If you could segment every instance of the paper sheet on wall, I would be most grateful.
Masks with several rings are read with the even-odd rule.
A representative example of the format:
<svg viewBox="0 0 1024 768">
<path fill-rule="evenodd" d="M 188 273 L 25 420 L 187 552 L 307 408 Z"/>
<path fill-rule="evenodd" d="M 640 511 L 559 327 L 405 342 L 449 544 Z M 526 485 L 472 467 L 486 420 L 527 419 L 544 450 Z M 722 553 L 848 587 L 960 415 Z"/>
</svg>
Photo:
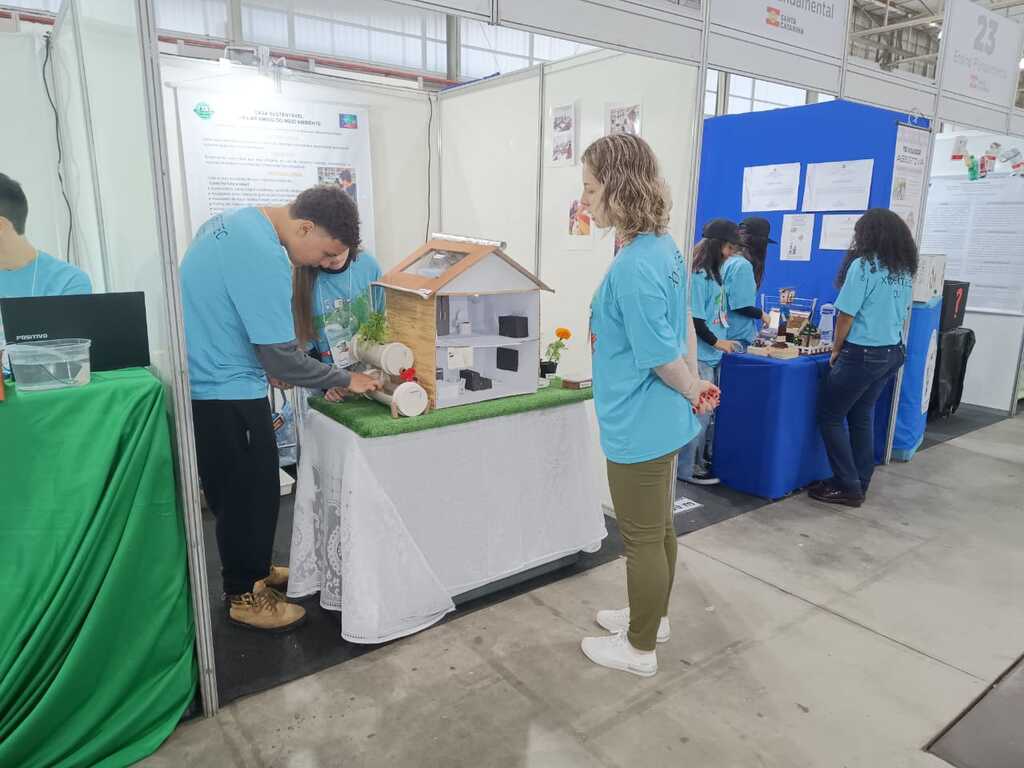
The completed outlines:
<svg viewBox="0 0 1024 768">
<path fill-rule="evenodd" d="M 211 216 L 228 209 L 253 205 L 278 205 L 291 201 L 304 189 L 322 183 L 339 184 L 356 200 L 359 208 L 363 246 L 372 252 L 374 230 L 373 195 L 367 110 L 338 104 L 289 100 L 272 94 L 255 100 L 250 94 L 217 92 L 178 88 L 177 97 L 190 222 L 193 235 Z"/>
<path fill-rule="evenodd" d="M 924 184 L 928 145 L 931 135 L 930 131 L 906 125 L 899 125 L 897 129 L 896 145 L 893 168 L 893 175 L 889 207 L 905 221 L 916 237 Z"/>
<path fill-rule="evenodd" d="M 862 214 L 835 214 L 823 216 L 819 246 L 823 250 L 838 250 L 845 251 L 849 250 L 853 240 L 855 226 Z"/>
<path fill-rule="evenodd" d="M 969 281 L 968 309 L 983 309 L 1017 313 L 1024 312 L 1024 226 L 1024 181 L 1014 176 L 991 176 L 975 181 L 954 177 L 938 177 L 931 180 L 920 251 L 946 255 L 946 279 Z"/>
<path fill-rule="evenodd" d="M 803 205 L 803 211 L 862 211 L 868 209 L 873 168 L 873 159 L 866 159 L 812 164 L 808 166 Z"/>
<path fill-rule="evenodd" d="M 744 168 L 742 199 L 742 212 L 752 212 L 797 210 L 801 163 L 791 163 L 778 165 L 752 166 Z"/>
<path fill-rule="evenodd" d="M 814 214 L 787 214 L 783 216 L 782 235 L 780 245 L 780 261 L 810 261 L 811 256 L 814 222 Z"/>
</svg>

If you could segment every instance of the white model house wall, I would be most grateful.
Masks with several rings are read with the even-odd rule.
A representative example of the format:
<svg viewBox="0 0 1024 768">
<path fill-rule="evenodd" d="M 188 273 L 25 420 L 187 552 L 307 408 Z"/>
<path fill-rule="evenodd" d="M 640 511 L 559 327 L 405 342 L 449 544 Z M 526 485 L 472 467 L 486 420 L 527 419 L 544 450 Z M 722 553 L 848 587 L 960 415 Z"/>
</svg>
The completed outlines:
<svg viewBox="0 0 1024 768">
<path fill-rule="evenodd" d="M 641 133 L 654 149 L 672 197 L 671 233 L 685 256 L 689 250 L 684 242 L 690 185 L 692 144 L 690 140 L 696 105 L 697 67 L 628 54 L 598 52 L 547 66 L 545 76 L 545 116 L 555 107 L 576 103 L 579 153 L 605 132 L 605 114 L 608 104 L 641 104 Z M 584 376 L 590 374 L 590 351 L 587 337 L 591 299 L 613 257 L 614 235 L 598 229 L 590 242 L 569 236 L 569 206 L 582 192 L 582 164 L 553 167 L 548 161 L 551 150 L 551 129 L 546 119 L 541 218 L 541 255 L 539 277 L 556 292 L 542 296 L 542 341 L 553 341 L 555 328 L 568 327 L 574 335 L 562 357 L 560 372 Z"/>
<path fill-rule="evenodd" d="M 362 83 L 353 79 L 285 73 L 281 78 L 280 97 L 303 101 L 332 103 L 365 108 L 369 115 L 375 222 L 375 255 L 385 272 L 399 263 L 427 239 L 436 219 L 436 213 L 428 220 L 428 198 L 437 207 L 437 193 L 428 191 L 428 165 L 436 173 L 438 161 L 429 155 L 428 127 L 431 123 L 431 107 L 428 95 L 418 89 Z M 256 94 L 275 93 L 272 79 L 258 74 L 255 68 L 235 65 L 226 68 L 219 63 L 163 54 L 161 61 L 172 195 L 179 259 L 183 257 L 192 236 L 185 195 L 178 114 L 175 87 L 200 87 L 216 92 L 249 90 Z M 435 129 L 438 117 L 435 110 L 432 123 Z"/>
<path fill-rule="evenodd" d="M 26 234 L 34 245 L 56 257 L 67 259 L 65 241 L 67 229 L 67 219 L 58 184 L 54 116 L 45 94 L 42 76 L 44 42 L 41 35 L 30 32 L 2 32 L 0 36 L 0 69 L 4 74 L 3 99 L 5 117 L 0 120 L 0 171 L 22 184 L 30 206 Z"/>
<path fill-rule="evenodd" d="M 538 194 L 537 162 L 540 150 L 540 69 L 536 68 L 521 73 L 505 76 L 444 92 L 440 95 L 441 228 L 445 233 L 507 242 L 505 253 L 532 272 L 536 266 L 536 217 Z"/>
</svg>

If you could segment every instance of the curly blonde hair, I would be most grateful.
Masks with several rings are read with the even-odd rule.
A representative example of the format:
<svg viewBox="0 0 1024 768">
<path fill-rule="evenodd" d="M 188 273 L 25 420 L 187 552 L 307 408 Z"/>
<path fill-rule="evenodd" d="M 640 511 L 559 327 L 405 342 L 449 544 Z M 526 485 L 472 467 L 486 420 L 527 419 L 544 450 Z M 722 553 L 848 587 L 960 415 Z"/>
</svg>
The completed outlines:
<svg viewBox="0 0 1024 768">
<path fill-rule="evenodd" d="M 671 202 L 667 187 L 659 172 L 657 158 L 648 143 L 638 136 L 627 134 L 614 134 L 597 139 L 583 152 L 582 161 L 604 187 L 602 203 L 608 213 L 609 221 L 624 241 L 629 242 L 641 233 L 652 232 L 659 235 L 667 232 Z"/>
</svg>

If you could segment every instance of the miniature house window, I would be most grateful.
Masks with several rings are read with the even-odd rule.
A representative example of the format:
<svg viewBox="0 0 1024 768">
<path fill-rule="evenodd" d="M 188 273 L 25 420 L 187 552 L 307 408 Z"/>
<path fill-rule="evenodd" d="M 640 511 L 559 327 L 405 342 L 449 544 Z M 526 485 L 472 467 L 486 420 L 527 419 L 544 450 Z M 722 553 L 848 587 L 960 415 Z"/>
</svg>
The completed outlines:
<svg viewBox="0 0 1024 768">
<path fill-rule="evenodd" d="M 437 278 L 468 256 L 467 252 L 456 252 L 436 249 L 428 252 L 404 270 L 406 273 L 429 278 Z"/>
</svg>

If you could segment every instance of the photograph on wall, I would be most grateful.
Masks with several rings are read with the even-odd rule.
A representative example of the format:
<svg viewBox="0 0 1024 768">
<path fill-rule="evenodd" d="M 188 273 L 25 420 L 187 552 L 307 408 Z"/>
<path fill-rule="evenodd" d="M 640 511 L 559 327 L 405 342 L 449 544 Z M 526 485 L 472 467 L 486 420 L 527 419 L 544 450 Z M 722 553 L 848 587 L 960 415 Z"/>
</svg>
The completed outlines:
<svg viewBox="0 0 1024 768">
<path fill-rule="evenodd" d="M 568 211 L 567 232 L 569 248 L 574 250 L 591 248 L 595 228 L 590 214 L 578 199 L 574 199 L 570 203 Z"/>
<path fill-rule="evenodd" d="M 551 157 L 552 164 L 557 166 L 568 165 L 574 165 L 576 161 L 576 108 L 573 104 L 553 108 L 551 115 L 552 142 Z"/>
<path fill-rule="evenodd" d="M 606 106 L 606 116 L 605 135 L 623 133 L 641 136 L 641 104 L 630 104 L 624 105 L 617 104 Z"/>
<path fill-rule="evenodd" d="M 358 202 L 356 182 L 356 171 L 352 166 L 346 165 L 338 166 L 322 166 L 317 168 L 318 179 L 318 183 L 323 184 L 337 184 L 354 200 Z"/>
</svg>

